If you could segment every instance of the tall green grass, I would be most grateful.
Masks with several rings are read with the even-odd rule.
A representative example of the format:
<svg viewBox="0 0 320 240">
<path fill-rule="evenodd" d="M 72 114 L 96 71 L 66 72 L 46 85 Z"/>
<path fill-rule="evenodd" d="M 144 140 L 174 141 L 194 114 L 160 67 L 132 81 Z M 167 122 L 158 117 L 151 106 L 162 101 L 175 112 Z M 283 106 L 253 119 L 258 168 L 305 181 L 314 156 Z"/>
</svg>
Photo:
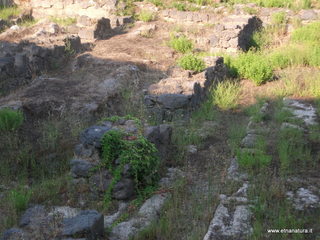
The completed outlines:
<svg viewBox="0 0 320 240">
<path fill-rule="evenodd" d="M 0 19 L 7 20 L 8 20 L 12 17 L 18 16 L 20 13 L 21 12 L 20 9 L 14 6 L 12 7 L 1 7 L 1 4 L 0 7 Z"/>
<path fill-rule="evenodd" d="M 213 103 L 223 110 L 227 110 L 236 108 L 238 106 L 238 102 L 240 94 L 240 87 L 239 83 L 227 81 L 223 81 L 225 82 L 220 82 L 212 92 Z"/>
<path fill-rule="evenodd" d="M 16 130 L 22 125 L 24 118 L 23 113 L 19 111 L 14 110 L 7 108 L 2 108 L 4 109 L 0 109 L 0 131 L 12 131 Z"/>
</svg>

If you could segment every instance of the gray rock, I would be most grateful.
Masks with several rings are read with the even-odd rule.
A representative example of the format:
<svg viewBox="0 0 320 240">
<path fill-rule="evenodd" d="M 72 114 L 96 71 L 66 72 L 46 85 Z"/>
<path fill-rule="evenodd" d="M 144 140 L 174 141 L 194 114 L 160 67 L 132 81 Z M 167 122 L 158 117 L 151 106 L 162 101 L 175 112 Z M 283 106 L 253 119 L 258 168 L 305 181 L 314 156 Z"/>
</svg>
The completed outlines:
<svg viewBox="0 0 320 240">
<path fill-rule="evenodd" d="M 0 239 L 1 240 L 27 240 L 30 238 L 27 238 L 25 233 L 22 229 L 16 228 L 12 228 L 10 229 L 5 231 Z"/>
<path fill-rule="evenodd" d="M 94 166 L 93 164 L 85 160 L 79 159 L 72 159 L 70 162 L 71 168 L 71 172 L 73 176 L 78 178 L 79 177 L 89 177 L 90 173 L 90 171 Z"/>
<path fill-rule="evenodd" d="M 105 216 L 104 217 L 104 227 L 106 228 L 111 227 L 113 223 L 117 220 L 126 209 L 128 205 L 128 204 L 124 202 L 120 202 L 119 205 L 118 211 L 115 213 L 111 215 Z"/>
<path fill-rule="evenodd" d="M 304 188 L 299 188 L 295 193 L 291 192 L 288 192 L 287 195 L 288 198 L 293 201 L 293 203 L 294 207 L 298 210 L 305 210 L 309 208 L 319 208 L 320 206 L 320 200 L 319 196 L 315 195 L 313 192 L 308 189 Z"/>
<path fill-rule="evenodd" d="M 90 158 L 93 154 L 93 148 L 89 146 L 85 147 L 83 144 L 79 144 L 75 146 L 74 152 L 76 156 L 82 158 L 80 157 L 85 158 Z"/>
<path fill-rule="evenodd" d="M 301 20 L 307 20 L 305 21 L 316 20 L 318 18 L 317 13 L 313 10 L 301 10 L 300 13 Z"/>
<path fill-rule="evenodd" d="M 196 146 L 194 145 L 188 145 L 187 148 L 187 152 L 191 154 L 194 154 L 198 152 L 196 151 L 198 151 Z"/>
<path fill-rule="evenodd" d="M 128 199 L 133 196 L 134 192 L 134 183 L 132 179 L 126 178 L 122 178 L 119 182 L 115 184 L 112 195 L 113 197 L 114 198 L 118 200 L 124 200 Z"/>
<path fill-rule="evenodd" d="M 145 201 L 145 202 L 141 207 L 139 210 L 138 215 L 144 218 L 147 218 L 149 222 L 151 222 L 157 218 L 157 216 L 159 216 L 161 208 L 163 205 L 168 196 L 168 194 L 157 194 Z"/>
<path fill-rule="evenodd" d="M 81 51 L 82 47 L 81 40 L 79 36 L 77 36 L 71 35 L 64 39 L 65 45 L 65 46 L 69 48 L 75 52 L 77 52 Z"/>
<path fill-rule="evenodd" d="M 248 134 L 247 134 L 243 140 L 242 139 L 241 145 L 246 148 L 254 148 L 256 145 L 258 139 L 258 135 L 254 134 L 250 134 L 252 133 Z"/>
<path fill-rule="evenodd" d="M 181 94 L 164 94 L 159 96 L 158 96 L 157 100 L 164 108 L 169 109 L 177 109 L 187 107 L 190 101 L 190 96 L 188 96 Z"/>
<path fill-rule="evenodd" d="M 109 126 L 93 126 L 88 128 L 81 133 L 80 138 L 81 143 L 86 146 L 87 145 L 91 145 L 95 147 L 100 148 L 101 146 L 101 139 L 105 133 L 111 129 Z"/>
<path fill-rule="evenodd" d="M 151 142 L 155 144 L 159 142 L 159 137 L 160 133 L 159 126 L 149 126 L 144 129 L 144 136 Z"/>
<path fill-rule="evenodd" d="M 159 142 L 162 144 L 167 145 L 167 146 L 171 144 L 172 128 L 170 125 L 166 124 L 161 124 L 159 127 Z"/>
<path fill-rule="evenodd" d="M 80 212 L 80 210 L 76 208 L 72 208 L 68 206 L 56 206 L 52 207 L 48 214 L 48 216 L 53 215 L 58 215 L 62 217 L 63 219 L 67 218 L 71 218 L 77 216 Z"/>
<path fill-rule="evenodd" d="M 89 240 L 93 240 L 100 239 L 104 234 L 104 220 L 103 215 L 94 210 L 87 210 L 80 212 L 80 214 L 72 218 L 64 219 L 63 224 L 62 236 L 67 237 L 84 237 Z"/>
<path fill-rule="evenodd" d="M 19 222 L 19 226 L 21 227 L 25 227 L 29 225 L 34 221 L 43 218 L 45 218 L 47 214 L 47 212 L 44 206 L 40 205 L 37 205 L 33 207 L 27 209 L 23 215 L 21 217 Z"/>
</svg>

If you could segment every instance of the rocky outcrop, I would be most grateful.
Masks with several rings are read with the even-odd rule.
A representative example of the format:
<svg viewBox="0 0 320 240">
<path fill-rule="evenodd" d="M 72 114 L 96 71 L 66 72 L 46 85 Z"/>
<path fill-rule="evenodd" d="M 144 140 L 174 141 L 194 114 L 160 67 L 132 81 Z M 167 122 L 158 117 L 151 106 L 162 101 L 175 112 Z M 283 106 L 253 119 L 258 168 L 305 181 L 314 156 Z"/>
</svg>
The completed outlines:
<svg viewBox="0 0 320 240">
<path fill-rule="evenodd" d="M 143 205 L 139 209 L 139 210 L 133 217 L 126 221 L 120 223 L 113 228 L 109 236 L 109 240 L 128 240 L 140 231 L 150 226 L 150 224 L 159 219 L 160 211 L 163 206 L 165 202 L 170 196 L 170 192 L 159 193 L 154 195 L 145 201 Z M 160 180 L 160 187 L 165 188 L 171 187 L 175 180 L 184 176 L 183 172 L 178 169 L 174 168 L 169 168 L 166 176 Z"/>
<path fill-rule="evenodd" d="M 214 33 L 212 35 L 210 39 L 211 50 L 214 52 L 219 52 L 223 51 L 232 52 L 236 52 L 239 50 L 247 51 L 249 48 L 251 43 L 251 39 L 254 32 L 259 31 L 262 26 L 262 21 L 255 16 L 247 15 L 242 16 L 233 16 L 227 17 L 223 19 L 222 23 L 216 25 L 214 29 Z"/>
<path fill-rule="evenodd" d="M 44 47 L 28 42 L 21 42 L 18 44 L 6 42 L 0 42 L 0 88 L 1 92 L 6 92 L 10 90 L 13 90 L 31 81 L 32 77 L 47 71 L 53 68 L 64 60 L 67 56 L 67 50 L 75 53 L 81 51 L 82 47 L 81 42 L 79 37 L 71 36 L 56 42 L 56 45 L 49 47 Z"/>
<path fill-rule="evenodd" d="M 103 215 L 94 210 L 88 210 L 80 211 L 80 210 L 68 207 L 46 207 L 42 205 L 37 205 L 28 209 L 27 209 L 20 219 L 19 228 L 12 228 L 4 232 L 1 240 L 12 240 L 23 239 L 27 240 L 36 239 L 65 239 L 63 238 L 73 239 L 73 237 L 82 238 L 89 240 L 93 240 L 100 239 L 104 234 L 104 220 Z"/>
<path fill-rule="evenodd" d="M 114 12 L 115 12 L 116 8 L 117 1 L 111 0 L 88 0 L 84 1 L 74 0 L 57 0 L 53 1 L 49 0 L 13 0 L 18 5 L 23 5 L 21 6 L 32 8 L 34 17 L 38 18 L 42 18 L 48 16 L 75 17 L 79 16 L 84 15 L 89 17 L 98 19 L 103 17 L 107 17 Z"/>
<path fill-rule="evenodd" d="M 157 83 L 150 86 L 148 90 L 148 93 L 145 97 L 145 103 L 150 112 L 155 115 L 158 120 L 172 120 L 174 116 L 187 116 L 191 110 L 198 106 L 205 99 L 209 89 L 225 79 L 227 74 L 227 70 L 222 57 L 219 57 L 215 59 L 213 66 L 209 67 L 203 72 L 196 74 L 191 74 L 189 71 L 188 75 L 182 76 L 176 76 L 164 79 Z"/>
</svg>

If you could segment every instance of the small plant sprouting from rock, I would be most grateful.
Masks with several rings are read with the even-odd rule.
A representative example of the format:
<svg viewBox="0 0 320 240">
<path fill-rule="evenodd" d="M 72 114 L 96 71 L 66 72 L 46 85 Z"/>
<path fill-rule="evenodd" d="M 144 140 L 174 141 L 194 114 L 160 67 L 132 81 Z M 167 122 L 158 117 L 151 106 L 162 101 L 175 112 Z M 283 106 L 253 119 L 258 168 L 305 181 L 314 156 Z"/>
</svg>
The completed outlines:
<svg viewBox="0 0 320 240">
<path fill-rule="evenodd" d="M 74 55 L 75 53 L 75 51 L 72 46 L 71 41 L 70 39 L 66 39 L 65 44 L 65 54 L 70 57 Z"/>
<path fill-rule="evenodd" d="M 0 109 L 0 131 L 12 131 L 16 130 L 22 125 L 24 118 L 23 113 L 19 111 L 14 110 L 7 108 L 3 108 L 5 109 Z"/>
<path fill-rule="evenodd" d="M 27 190 L 20 189 L 17 190 L 12 190 L 9 195 L 9 199 L 14 207 L 15 210 L 18 214 L 25 210 L 27 208 L 29 201 L 31 197 L 31 192 Z"/>
<path fill-rule="evenodd" d="M 123 132 L 116 130 L 111 130 L 105 134 L 102 140 L 102 151 L 103 167 L 105 167 L 111 172 L 113 179 L 105 194 L 105 205 L 107 208 L 111 200 L 113 188 L 118 181 L 120 181 L 123 170 L 125 165 L 129 166 L 129 171 L 134 180 L 137 193 L 145 187 L 154 185 L 157 179 L 157 174 L 159 163 L 159 157 L 156 155 L 157 151 L 155 145 L 150 142 L 144 137 L 141 135 L 133 136 L 135 135 L 129 135 Z"/>
<path fill-rule="evenodd" d="M 191 70 L 196 72 L 200 72 L 204 70 L 205 68 L 205 64 L 203 60 L 192 54 L 189 54 L 182 57 L 178 60 L 178 65 L 184 69 L 187 70 Z"/>
</svg>

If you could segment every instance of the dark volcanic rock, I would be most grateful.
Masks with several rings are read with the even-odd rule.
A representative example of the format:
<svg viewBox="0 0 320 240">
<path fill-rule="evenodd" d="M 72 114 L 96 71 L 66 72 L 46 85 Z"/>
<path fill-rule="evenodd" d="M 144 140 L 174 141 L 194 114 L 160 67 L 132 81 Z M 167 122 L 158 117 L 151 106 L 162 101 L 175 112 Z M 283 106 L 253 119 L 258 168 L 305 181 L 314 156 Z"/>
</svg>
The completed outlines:
<svg viewBox="0 0 320 240">
<path fill-rule="evenodd" d="M 63 223 L 63 226 L 62 235 L 66 237 L 84 237 L 88 240 L 94 240 L 98 239 L 103 236 L 104 232 L 104 220 L 103 215 L 94 210 L 87 210 L 80 212 L 80 214 L 72 218 L 65 219 Z"/>
</svg>

